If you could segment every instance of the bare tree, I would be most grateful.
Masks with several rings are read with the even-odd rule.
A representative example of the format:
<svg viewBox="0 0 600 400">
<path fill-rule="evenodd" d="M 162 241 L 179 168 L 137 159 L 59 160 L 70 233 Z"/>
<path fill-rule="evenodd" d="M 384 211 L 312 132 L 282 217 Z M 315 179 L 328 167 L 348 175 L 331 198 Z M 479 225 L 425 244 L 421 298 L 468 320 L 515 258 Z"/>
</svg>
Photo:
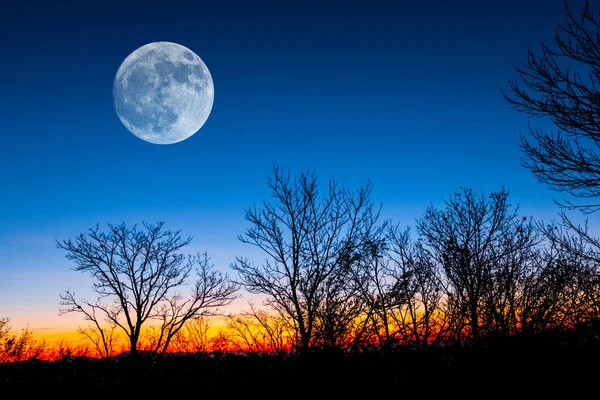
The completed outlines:
<svg viewBox="0 0 600 400">
<path fill-rule="evenodd" d="M 438 343 L 444 332 L 446 322 L 442 307 L 442 300 L 444 289 L 438 266 L 431 254 L 424 248 L 421 242 L 412 240 L 408 229 L 402 231 L 396 228 L 390 230 L 389 269 L 393 284 L 389 294 L 394 301 L 394 311 L 391 315 L 405 344 L 412 344 L 418 348 L 425 347 L 432 343 Z"/>
<path fill-rule="evenodd" d="M 366 304 L 359 294 L 359 282 L 352 278 L 356 275 L 354 271 L 360 268 L 360 260 L 365 257 L 363 250 L 359 248 L 344 259 L 339 259 L 339 269 L 323 281 L 321 287 L 317 290 L 316 295 L 318 305 L 315 315 L 315 327 L 314 332 L 315 344 L 322 349 L 351 349 L 355 341 L 355 338 L 364 324 L 359 317 L 364 313 Z"/>
<path fill-rule="evenodd" d="M 36 359 L 44 355 L 47 349 L 47 345 L 45 341 L 38 342 L 34 337 L 31 329 L 27 326 L 21 330 L 21 334 L 15 334 L 11 333 L 10 318 L 4 317 L 0 319 L 0 363 L 22 361 Z"/>
<path fill-rule="evenodd" d="M 481 326 L 490 327 L 492 321 L 500 324 L 507 323 L 507 319 L 514 320 L 515 308 L 511 306 L 514 302 L 516 279 L 520 274 L 518 270 L 522 264 L 519 258 L 522 253 L 537 243 L 534 233 L 534 225 L 524 217 L 519 217 L 517 207 L 513 211 L 507 200 L 508 192 L 504 188 L 485 197 L 476 195 L 472 190 L 462 188 L 447 199 L 445 209 L 428 208 L 424 218 L 417 220 L 417 228 L 426 246 L 442 269 L 445 282 L 447 302 L 455 319 L 468 321 L 469 337 L 476 343 L 480 343 L 484 333 Z M 460 330 L 455 333 L 460 337 Z"/>
<path fill-rule="evenodd" d="M 185 323 L 184 328 L 177 332 L 174 336 L 172 342 L 172 346 L 175 351 L 183 353 L 206 353 L 210 351 L 211 347 L 211 339 L 209 332 L 212 326 L 210 321 L 207 317 L 201 316 L 189 320 Z"/>
<path fill-rule="evenodd" d="M 72 357 L 89 357 L 93 355 L 93 350 L 86 344 L 79 343 L 76 345 L 69 343 L 66 339 L 62 339 L 55 343 L 49 350 L 49 358 L 55 360 L 67 360 Z"/>
<path fill-rule="evenodd" d="M 543 228 L 548 243 L 540 250 L 532 269 L 528 273 L 524 284 L 519 316 L 523 332 L 532 333 L 550 330 L 569 328 L 590 323 L 598 323 L 600 312 L 600 274 L 598 270 L 598 244 L 588 244 L 587 236 L 563 230 L 559 225 L 552 224 Z"/>
<path fill-rule="evenodd" d="M 241 238 L 241 242 L 259 247 L 267 256 L 265 263 L 259 265 L 239 256 L 231 267 L 238 272 L 242 284 L 251 292 L 266 295 L 266 304 L 285 318 L 290 324 L 290 330 L 296 334 L 296 348 L 303 351 L 314 345 L 316 324 L 319 312 L 325 304 L 325 297 L 329 290 L 339 283 L 336 277 L 353 267 L 351 259 L 365 243 L 374 241 L 381 229 L 376 225 L 379 213 L 370 200 L 371 185 L 367 185 L 354 192 L 341 187 L 334 179 L 330 179 L 327 192 L 321 197 L 314 173 L 303 173 L 294 179 L 275 166 L 272 177 L 267 181 L 272 193 L 272 201 L 264 201 L 262 207 L 256 207 L 246 210 L 246 218 L 252 225 Z M 334 290 L 339 294 L 339 285 Z"/>
<path fill-rule="evenodd" d="M 527 61 L 515 67 L 522 81 L 510 82 L 511 93 L 504 96 L 514 109 L 531 117 L 546 118 L 556 127 L 556 131 L 545 131 L 538 128 L 529 127 L 531 139 L 521 136 L 521 147 L 524 153 L 523 165 L 532 171 L 536 178 L 553 190 L 571 195 L 575 200 L 556 201 L 563 209 L 560 214 L 560 227 L 553 224 L 549 230 L 542 225 L 542 230 L 552 244 L 560 249 L 560 256 L 545 254 L 545 268 L 540 269 L 539 286 L 547 279 L 556 282 L 563 282 L 572 273 L 563 274 L 577 266 L 568 264 L 576 258 L 581 265 L 589 266 L 575 276 L 588 276 L 588 282 L 597 282 L 600 259 L 600 241 L 589 233 L 587 221 L 582 226 L 575 223 L 563 210 L 579 210 L 586 214 L 594 213 L 600 209 L 600 85 L 600 10 L 592 11 L 589 1 L 585 1 L 580 11 L 575 13 L 565 0 L 566 22 L 558 25 L 554 37 L 554 47 L 542 43 L 541 53 L 538 57 L 528 48 Z M 587 291 L 586 298 L 594 298 L 593 291 Z M 549 292 L 562 296 L 556 287 Z M 545 309 L 541 304 L 537 309 Z M 551 300 L 545 296 L 546 302 Z"/>
<path fill-rule="evenodd" d="M 354 282 L 357 288 L 356 296 L 360 297 L 365 307 L 363 323 L 366 336 L 371 337 L 366 340 L 385 349 L 391 346 L 395 339 L 395 332 L 392 325 L 394 311 L 397 305 L 397 301 L 393 294 L 394 280 L 388 264 L 387 244 L 384 240 L 379 243 L 372 243 L 365 247 L 365 254 L 361 257 L 358 267 L 352 269 Z"/>
<path fill-rule="evenodd" d="M 94 279 L 92 289 L 99 297 L 94 301 L 76 300 L 75 293 L 68 291 L 61 295 L 61 314 L 79 312 L 97 328 L 104 350 L 108 354 L 109 341 L 105 331 L 102 327 L 104 322 L 119 327 L 129 340 L 130 354 L 135 357 L 143 326 L 149 321 L 159 321 L 160 336 L 152 351 L 164 352 L 175 334 L 180 330 L 187 320 L 204 314 L 208 311 L 227 305 L 235 298 L 238 285 L 231 281 L 228 276 L 212 270 L 206 255 L 186 256 L 179 251 L 190 242 L 192 238 L 183 239 L 178 231 L 163 230 L 163 222 L 154 225 L 143 223 L 143 229 L 127 228 L 125 224 L 109 226 L 108 232 L 101 232 L 97 226 L 86 235 L 81 234 L 74 240 L 57 241 L 58 248 L 67 251 L 66 258 L 77 264 L 72 270 L 89 273 Z M 189 295 L 185 297 L 178 290 L 185 285 L 195 268 L 197 279 Z"/>
<path fill-rule="evenodd" d="M 598 147 L 600 143 L 600 19 L 591 12 L 589 1 L 586 1 L 580 15 L 576 16 L 565 1 L 567 20 L 566 24 L 559 24 L 554 37 L 555 44 L 554 48 L 542 43 L 541 55 L 537 56 L 528 48 L 527 61 L 514 66 L 522 82 L 510 81 L 510 94 L 503 93 L 506 99 L 514 109 L 531 117 L 546 118 L 556 126 L 557 132 L 546 131 L 530 126 L 531 139 L 521 135 L 521 147 L 524 152 L 523 165 L 532 171 L 537 180 L 548 185 L 553 190 L 567 193 L 584 200 L 578 205 L 569 200 L 557 201 L 561 206 L 589 213 L 600 209 L 600 203 L 596 200 L 600 194 L 600 155 Z"/>
<path fill-rule="evenodd" d="M 232 344 L 240 351 L 246 353 L 259 353 L 277 355 L 282 356 L 291 350 L 289 325 L 280 315 L 271 313 L 265 310 L 256 309 L 254 305 L 250 303 L 250 310 L 236 315 L 229 315 L 227 318 L 227 328 L 231 332 L 230 339 Z"/>
</svg>

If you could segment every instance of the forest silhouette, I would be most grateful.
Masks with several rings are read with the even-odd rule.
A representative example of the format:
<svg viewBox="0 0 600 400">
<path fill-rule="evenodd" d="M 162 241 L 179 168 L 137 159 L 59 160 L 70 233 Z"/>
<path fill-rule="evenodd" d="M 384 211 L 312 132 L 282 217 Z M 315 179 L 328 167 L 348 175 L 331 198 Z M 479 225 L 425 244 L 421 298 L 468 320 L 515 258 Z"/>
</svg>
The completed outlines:
<svg viewBox="0 0 600 400">
<path fill-rule="evenodd" d="M 593 385 L 600 345 L 600 242 L 586 227 L 573 223 L 565 211 L 574 210 L 593 215 L 598 211 L 599 144 L 600 24 L 587 3 L 579 15 L 573 14 L 566 3 L 568 22 L 557 29 L 555 48 L 543 45 L 540 58 L 530 49 L 526 62 L 516 67 L 522 82 L 511 82 L 506 99 L 518 112 L 550 119 L 559 131 L 548 133 L 531 126 L 530 136 L 522 136 L 523 166 L 548 187 L 575 200 L 557 201 L 561 222 L 549 224 L 521 213 L 511 202 L 509 189 L 502 187 L 488 194 L 460 186 L 439 207 L 429 206 L 412 228 L 380 218 L 382 206 L 373 199 L 370 181 L 352 191 L 331 177 L 324 185 L 310 169 L 297 175 L 277 165 L 266 182 L 271 195 L 245 212 L 248 229 L 238 239 L 265 255 L 260 261 L 237 255 L 228 274 L 214 270 L 208 254 L 185 254 L 191 239 L 164 228 L 165 223 L 97 226 L 73 239 L 57 240 L 57 246 L 73 264 L 73 271 L 91 275 L 97 299 L 80 299 L 71 290 L 61 294 L 60 313 L 78 313 L 88 325 L 79 329 L 86 344 L 74 346 L 62 341 L 52 346 L 36 341 L 30 329 L 13 334 L 8 317 L 0 319 L 0 384 L 25 389 L 40 385 L 50 388 L 139 388 L 141 380 L 179 389 L 193 384 L 202 394 L 240 394 L 265 390 L 310 391 L 332 395 L 364 395 L 448 392 L 450 385 L 470 396 L 511 394 L 520 380 L 521 394 L 573 393 Z M 225 310 L 246 291 L 265 300 L 259 305 L 249 304 L 246 311 L 230 314 Z M 566 58 L 583 66 L 581 75 L 560 66 L 559 60 Z M 211 325 L 214 317 L 226 322 L 216 331 Z"/>
</svg>

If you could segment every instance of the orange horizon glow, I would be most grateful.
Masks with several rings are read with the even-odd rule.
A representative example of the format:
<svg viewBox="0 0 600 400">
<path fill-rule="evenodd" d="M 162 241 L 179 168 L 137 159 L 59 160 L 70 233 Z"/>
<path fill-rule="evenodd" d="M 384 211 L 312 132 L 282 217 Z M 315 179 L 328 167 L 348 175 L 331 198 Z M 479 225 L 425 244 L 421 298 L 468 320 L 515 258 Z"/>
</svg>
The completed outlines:
<svg viewBox="0 0 600 400">
<path fill-rule="evenodd" d="M 292 350 L 294 333 L 277 322 L 277 316 L 272 314 L 261 314 L 267 325 L 261 325 L 252 319 L 234 318 L 229 321 L 225 318 L 219 317 L 200 319 L 197 325 L 193 319 L 180 332 L 181 336 L 173 338 L 166 353 L 182 352 L 198 353 L 215 351 L 280 354 Z M 28 330 L 36 344 L 42 346 L 43 350 L 37 358 L 47 360 L 53 360 L 68 356 L 102 357 L 96 350 L 92 341 L 74 328 L 29 328 Z M 423 336 L 422 325 L 415 333 L 410 325 L 398 322 L 388 325 L 390 336 L 386 337 L 383 327 L 378 324 L 368 331 L 355 336 L 355 332 L 349 331 L 348 335 L 344 335 L 337 344 L 342 348 L 347 348 L 355 339 L 359 339 L 362 344 L 375 347 L 384 346 L 388 339 L 397 344 L 423 343 L 427 344 L 436 342 L 436 338 L 444 341 L 452 339 L 438 322 L 431 320 L 431 325 L 427 337 Z M 143 351 L 152 349 L 152 324 L 147 324 L 138 343 L 138 350 Z M 117 330 L 118 334 L 110 355 L 116 355 L 129 351 L 129 344 L 125 335 Z M 572 330 L 576 326 L 562 323 L 561 327 Z M 518 334 L 524 328 L 520 325 L 510 335 Z M 468 323 L 463 333 L 465 338 L 469 337 Z M 10 335 L 18 336 L 20 331 L 12 329 Z M 274 317 L 272 326 L 269 321 L 270 317 Z M 231 324 L 232 320 L 240 325 Z M 268 336 L 274 332 L 274 336 Z"/>
</svg>

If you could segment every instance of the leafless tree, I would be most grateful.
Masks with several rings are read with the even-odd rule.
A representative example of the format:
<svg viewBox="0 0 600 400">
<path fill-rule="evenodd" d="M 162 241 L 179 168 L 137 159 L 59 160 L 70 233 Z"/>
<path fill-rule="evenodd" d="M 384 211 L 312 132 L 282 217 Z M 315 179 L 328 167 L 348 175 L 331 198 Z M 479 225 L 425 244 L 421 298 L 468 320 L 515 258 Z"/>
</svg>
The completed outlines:
<svg viewBox="0 0 600 400">
<path fill-rule="evenodd" d="M 96 351 L 91 348 L 86 344 L 79 343 L 75 345 L 71 343 L 64 339 L 61 339 L 52 346 L 49 350 L 49 358 L 55 360 L 66 360 L 72 357 L 88 357 L 93 356 L 93 352 Z"/>
<path fill-rule="evenodd" d="M 296 348 L 303 351 L 314 345 L 316 326 L 320 310 L 325 306 L 327 291 L 335 287 L 336 294 L 340 294 L 337 277 L 344 275 L 349 268 L 353 268 L 352 258 L 365 243 L 374 241 L 380 230 L 377 224 L 379 211 L 370 200 L 371 187 L 369 183 L 355 192 L 342 188 L 333 178 L 329 180 L 328 190 L 322 197 L 314 173 L 306 172 L 292 179 L 289 172 L 285 173 L 275 166 L 272 177 L 267 181 L 272 193 L 272 199 L 263 201 L 262 207 L 255 206 L 246 211 L 246 218 L 252 225 L 240 238 L 241 242 L 259 247 L 267 256 L 263 264 L 256 264 L 243 257 L 237 257 L 232 267 L 238 274 L 242 284 L 249 292 L 267 295 L 266 304 L 290 323 L 290 330 L 296 334 Z"/>
<path fill-rule="evenodd" d="M 77 300 L 74 292 L 68 291 L 61 295 L 61 314 L 75 312 L 82 313 L 85 319 L 91 322 L 99 334 L 104 350 L 108 354 L 109 341 L 103 326 L 105 322 L 118 327 L 128 338 L 132 357 L 136 355 L 143 326 L 149 321 L 158 322 L 160 334 L 153 351 L 165 352 L 170 341 L 188 320 L 230 303 L 236 296 L 238 285 L 231 281 L 228 276 L 212 270 L 206 255 L 186 256 L 179 251 L 190 242 L 192 238 L 183 239 L 178 231 L 163 230 L 163 222 L 153 225 L 143 223 L 143 229 L 129 228 L 124 225 L 109 225 L 109 232 L 101 232 L 97 226 L 86 235 L 82 234 L 73 240 L 56 241 L 58 248 L 67 251 L 66 258 L 75 262 L 74 271 L 87 272 L 95 279 L 91 289 L 99 296 L 95 301 Z M 185 285 L 195 268 L 197 279 L 189 295 L 184 297 L 178 290 Z"/>
<path fill-rule="evenodd" d="M 396 279 L 390 264 L 389 250 L 390 244 L 388 240 L 383 240 L 378 243 L 372 243 L 366 246 L 357 268 L 353 269 L 353 277 L 358 291 L 357 295 L 365 305 L 363 322 L 364 326 L 364 335 L 368 336 L 367 342 L 383 348 L 388 348 L 398 341 L 399 329 L 394 323 L 399 303 L 395 290 Z M 396 230 L 395 226 L 389 230 Z M 357 340 L 362 339 L 357 336 Z M 374 338 L 376 342 L 372 343 Z"/>
<path fill-rule="evenodd" d="M 541 56 L 536 56 L 533 50 L 528 49 L 527 61 L 514 66 L 522 81 L 509 81 L 511 91 L 504 96 L 514 109 L 531 117 L 546 118 L 557 127 L 557 131 L 546 131 L 530 126 L 531 140 L 522 134 L 521 147 L 524 152 L 523 165 L 532 171 L 535 177 L 555 191 L 568 193 L 584 202 L 577 204 L 569 199 L 556 202 L 569 209 L 579 209 L 587 213 L 600 209 L 597 199 L 600 194 L 600 156 L 599 152 L 600 136 L 600 21 L 590 8 L 590 4 L 587 0 L 578 17 L 565 1 L 567 22 L 558 26 L 554 37 L 555 47 L 542 44 Z"/>
<path fill-rule="evenodd" d="M 31 329 L 27 326 L 21 330 L 20 334 L 15 334 L 11 332 L 10 317 L 0 318 L 0 363 L 11 362 L 25 361 L 39 358 L 44 355 L 47 349 L 47 345 L 45 341 L 38 342 L 34 337 Z"/>
<path fill-rule="evenodd" d="M 236 315 L 229 315 L 227 318 L 227 327 L 230 332 L 230 340 L 237 350 L 246 353 L 258 353 L 283 356 L 291 350 L 292 344 L 290 338 L 291 333 L 288 328 L 289 324 L 280 315 L 264 310 L 256 309 L 254 305 L 250 303 L 250 310 Z"/>
<path fill-rule="evenodd" d="M 418 348 L 425 347 L 432 343 L 438 343 L 445 330 L 445 316 L 442 309 L 442 299 L 444 292 L 444 288 L 438 265 L 435 260 L 424 248 L 420 242 L 411 239 L 409 230 L 400 230 L 396 226 L 389 232 L 389 273 L 392 278 L 393 285 L 390 291 L 391 297 L 394 301 L 394 311 L 391 315 L 404 343 L 412 344 Z"/>
<path fill-rule="evenodd" d="M 550 229 L 541 224 L 542 230 L 552 244 L 540 262 L 544 267 L 538 269 L 534 287 L 541 292 L 534 296 L 536 306 L 527 307 L 528 312 L 535 309 L 538 316 L 526 323 L 530 326 L 533 320 L 546 321 L 551 313 L 547 304 L 564 301 L 565 291 L 559 289 L 559 283 L 564 283 L 566 289 L 574 284 L 571 279 L 575 277 L 585 277 L 588 288 L 597 285 L 600 260 L 600 240 L 591 235 L 586 222 L 582 225 L 574 223 L 564 210 L 579 210 L 586 214 L 594 213 L 600 209 L 600 110 L 600 10 L 593 10 L 589 1 L 585 2 L 580 10 L 575 12 L 565 0 L 566 22 L 557 26 L 552 47 L 543 43 L 539 57 L 529 48 L 526 61 L 514 67 L 522 80 L 510 82 L 510 93 L 504 96 L 514 109 L 529 116 L 546 119 L 556 127 L 555 131 L 547 131 L 529 126 L 530 138 L 523 135 L 521 139 L 521 147 L 524 153 L 523 165 L 532 171 L 535 177 L 554 191 L 569 194 L 573 200 L 567 198 L 556 202 L 562 207 L 560 224 L 551 224 Z M 594 290 L 586 290 L 585 298 L 594 303 Z"/>
<path fill-rule="evenodd" d="M 590 245 L 585 236 L 567 231 L 555 224 L 551 224 L 543 228 L 548 242 L 540 249 L 534 266 L 526 276 L 524 284 L 519 316 L 523 333 L 534 333 L 558 329 L 570 329 L 582 324 L 598 321 L 600 313 L 600 275 L 598 267 L 597 245 Z"/>
<path fill-rule="evenodd" d="M 212 326 L 210 321 L 207 317 L 201 316 L 189 320 L 185 323 L 184 328 L 178 331 L 174 336 L 172 342 L 173 350 L 182 353 L 208 353 L 211 349 L 211 339 L 209 332 Z"/>
<path fill-rule="evenodd" d="M 557 26 L 553 46 L 543 44 L 539 56 L 528 48 L 526 61 L 514 67 L 522 80 L 510 82 L 510 93 L 504 96 L 514 109 L 529 116 L 542 118 L 553 124 L 556 129 L 547 131 L 529 126 L 530 138 L 521 135 L 521 148 L 524 152 L 523 165 L 531 170 L 536 178 L 554 191 L 569 194 L 573 200 L 567 198 L 556 202 L 562 207 L 560 224 L 541 225 L 541 229 L 551 244 L 539 257 L 538 266 L 529 275 L 525 289 L 522 322 L 525 330 L 536 331 L 551 325 L 577 323 L 582 310 L 597 321 L 600 253 L 600 241 L 589 232 L 586 220 L 582 225 L 574 223 L 564 210 L 579 210 L 586 214 L 594 213 L 600 209 L 600 99 L 600 10 L 593 10 L 590 2 L 586 0 L 581 9 L 576 12 L 565 0 L 566 22 Z"/>
<path fill-rule="evenodd" d="M 314 336 L 316 345 L 323 349 L 342 349 L 349 350 L 353 345 L 355 337 L 363 324 L 359 317 L 365 310 L 365 303 L 359 295 L 359 283 L 352 279 L 354 275 L 352 271 L 358 268 L 359 260 L 362 256 L 359 252 L 349 256 L 346 260 L 340 260 L 341 268 L 323 281 L 321 287 L 317 290 L 316 295 L 318 306 L 315 313 Z"/>
<path fill-rule="evenodd" d="M 470 189 L 462 188 L 447 199 L 444 209 L 428 208 L 424 217 L 417 221 L 417 228 L 426 246 L 442 269 L 445 282 L 447 302 L 455 319 L 468 321 L 469 337 L 476 343 L 480 343 L 485 330 L 497 323 L 501 325 L 513 320 L 515 287 L 522 262 L 519 257 L 537 243 L 532 222 L 518 215 L 518 208 L 512 209 L 507 200 L 508 192 L 503 187 L 500 191 L 491 193 L 488 197 L 478 196 Z"/>
</svg>

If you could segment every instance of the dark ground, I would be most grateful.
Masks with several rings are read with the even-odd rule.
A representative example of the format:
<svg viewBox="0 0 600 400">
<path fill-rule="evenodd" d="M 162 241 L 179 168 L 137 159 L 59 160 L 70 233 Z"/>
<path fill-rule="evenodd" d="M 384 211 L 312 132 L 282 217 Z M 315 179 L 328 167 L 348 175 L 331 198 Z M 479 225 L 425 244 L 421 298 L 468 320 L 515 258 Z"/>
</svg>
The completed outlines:
<svg viewBox="0 0 600 400">
<path fill-rule="evenodd" d="M 516 398 L 550 396 L 554 398 L 579 398 L 581 393 L 590 392 L 584 398 L 597 398 L 600 381 L 600 341 L 583 340 L 579 337 L 545 337 L 540 335 L 526 339 L 510 338 L 477 349 L 472 347 L 432 348 L 422 350 L 400 349 L 348 355 L 337 352 L 315 352 L 308 355 L 279 357 L 255 354 L 251 355 L 217 354 L 193 355 L 170 355 L 154 358 L 145 354 L 135 361 L 124 355 L 105 360 L 74 358 L 50 362 L 32 361 L 0 365 L 0 396 L 11 393 L 66 394 L 70 397 L 122 396 L 126 393 L 135 393 L 135 397 L 147 394 L 157 397 L 184 395 L 199 398 L 209 395 L 223 397 L 301 398 L 346 397 L 352 398 L 381 396 L 430 398 L 435 395 L 472 398 Z"/>
</svg>

